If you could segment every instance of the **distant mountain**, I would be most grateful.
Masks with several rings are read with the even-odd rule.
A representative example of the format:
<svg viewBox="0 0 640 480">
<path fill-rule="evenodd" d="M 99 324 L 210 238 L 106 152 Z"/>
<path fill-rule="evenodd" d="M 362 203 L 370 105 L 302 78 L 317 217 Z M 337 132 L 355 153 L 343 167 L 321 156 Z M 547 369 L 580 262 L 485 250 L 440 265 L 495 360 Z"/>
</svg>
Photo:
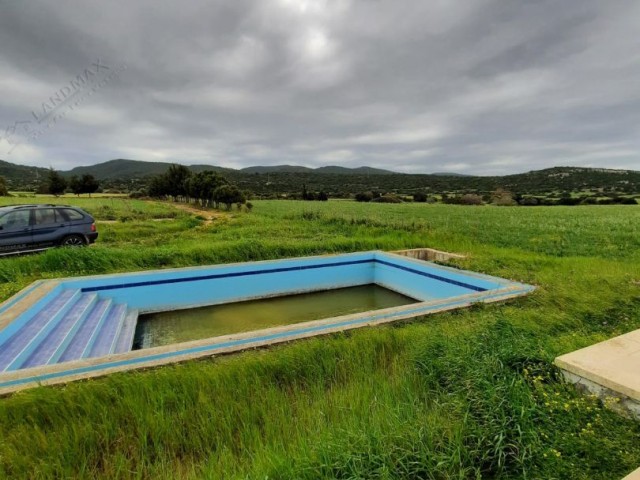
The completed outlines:
<svg viewBox="0 0 640 480">
<path fill-rule="evenodd" d="M 0 160 L 0 176 L 4 177 L 9 183 L 10 185 L 18 183 L 26 185 L 34 184 L 34 185 L 48 174 L 48 169 L 45 168 L 19 165 Z"/>
<path fill-rule="evenodd" d="M 69 171 L 61 172 L 64 176 L 69 177 L 75 175 L 91 174 L 99 180 L 132 179 L 139 179 L 164 173 L 171 164 L 164 162 L 152 162 L 124 159 L 116 159 L 90 166 L 86 166 L 76 167 Z M 221 173 L 231 171 L 231 169 L 208 165 L 192 165 L 188 167 L 193 171 L 197 172 L 205 170 L 213 170 Z"/>
<path fill-rule="evenodd" d="M 398 174 L 389 170 L 379 169 L 371 167 L 364 166 L 355 168 L 350 168 L 338 166 L 325 166 L 314 169 L 313 171 L 317 173 L 345 174 L 379 175 Z"/>
<path fill-rule="evenodd" d="M 316 173 L 339 174 L 363 174 L 367 175 L 388 174 L 393 174 L 396 172 L 364 166 L 362 167 L 352 168 L 337 166 L 327 166 L 315 168 L 291 165 L 278 165 L 276 166 L 256 166 L 244 168 L 238 171 L 244 173 Z"/>
<path fill-rule="evenodd" d="M 249 167 L 239 170 L 201 164 L 188 166 L 193 172 L 215 170 L 243 188 L 259 195 L 299 194 L 304 184 L 309 190 L 324 191 L 334 196 L 371 190 L 407 194 L 418 191 L 434 193 L 489 193 L 500 187 L 520 194 L 538 194 L 587 191 L 632 194 L 640 194 L 640 171 L 576 167 L 558 167 L 504 176 L 473 176 L 446 172 L 434 174 L 405 174 L 369 167 L 350 168 L 335 166 L 313 168 L 291 165 Z M 149 177 L 166 172 L 171 163 L 116 159 L 91 166 L 77 167 L 62 173 L 66 178 L 73 175 L 92 174 L 100 181 L 104 188 L 129 191 L 146 187 Z M 18 165 L 0 160 L 0 175 L 7 179 L 10 189 L 19 190 L 34 190 L 48 174 L 47 168 Z"/>
<path fill-rule="evenodd" d="M 437 176 L 460 177 L 464 177 L 471 176 L 471 175 L 457 173 L 449 172 L 435 172 L 430 174 L 430 175 Z"/>
<path fill-rule="evenodd" d="M 256 166 L 244 168 L 239 170 L 240 172 L 253 174 L 257 173 L 261 174 L 268 173 L 300 173 L 313 172 L 313 169 L 308 167 L 292 165 L 279 165 L 275 166 Z"/>
</svg>

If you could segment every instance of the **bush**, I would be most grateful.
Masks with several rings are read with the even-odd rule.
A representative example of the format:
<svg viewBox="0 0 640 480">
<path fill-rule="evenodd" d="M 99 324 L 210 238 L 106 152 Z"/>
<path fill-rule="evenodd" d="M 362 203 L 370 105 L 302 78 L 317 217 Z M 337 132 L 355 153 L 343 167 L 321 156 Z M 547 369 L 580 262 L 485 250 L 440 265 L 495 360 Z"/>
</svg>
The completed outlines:
<svg viewBox="0 0 640 480">
<path fill-rule="evenodd" d="M 382 203 L 404 203 L 401 199 L 394 195 L 385 195 L 378 197 L 371 200 L 371 202 Z"/>
<path fill-rule="evenodd" d="M 581 202 L 581 198 L 575 198 L 563 196 L 559 199 L 558 203 L 559 205 L 572 206 L 579 204 Z"/>
<path fill-rule="evenodd" d="M 355 200 L 358 202 L 368 202 L 372 201 L 374 195 L 370 192 L 360 192 L 355 195 Z"/>
<path fill-rule="evenodd" d="M 482 197 L 476 194 L 464 194 L 460 199 L 460 204 L 467 205 L 482 205 Z"/>
<path fill-rule="evenodd" d="M 425 193 L 421 192 L 417 192 L 413 194 L 413 201 L 416 202 L 423 203 L 427 202 L 427 196 Z"/>
<path fill-rule="evenodd" d="M 538 198 L 534 197 L 524 197 L 520 200 L 519 204 L 523 206 L 536 206 L 540 204 L 540 202 Z"/>
<path fill-rule="evenodd" d="M 130 198 L 135 199 L 143 198 L 143 197 L 147 196 L 145 191 L 141 189 L 131 192 L 129 195 Z"/>
<path fill-rule="evenodd" d="M 491 195 L 492 199 L 492 203 L 499 206 L 512 206 L 517 204 L 512 193 L 501 188 L 497 188 Z"/>
<path fill-rule="evenodd" d="M 9 196 L 9 194 L 5 178 L 0 176 L 0 196 Z"/>
</svg>

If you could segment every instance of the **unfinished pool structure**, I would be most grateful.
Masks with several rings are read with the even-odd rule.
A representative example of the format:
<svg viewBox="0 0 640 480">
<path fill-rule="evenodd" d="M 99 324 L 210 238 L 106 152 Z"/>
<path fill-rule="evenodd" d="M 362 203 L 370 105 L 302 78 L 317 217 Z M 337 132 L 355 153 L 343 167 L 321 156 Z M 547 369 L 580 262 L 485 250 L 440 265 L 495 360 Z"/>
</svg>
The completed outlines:
<svg viewBox="0 0 640 480">
<path fill-rule="evenodd" d="M 372 251 L 365 252 L 221 265 L 37 281 L 0 305 L 0 395 L 41 384 L 54 384 L 138 368 L 143 368 L 214 355 L 426 315 L 467 306 L 477 302 L 495 302 L 527 294 L 533 290 L 532 286 L 435 264 L 395 253 Z M 154 315 L 169 316 L 163 325 Z"/>
</svg>

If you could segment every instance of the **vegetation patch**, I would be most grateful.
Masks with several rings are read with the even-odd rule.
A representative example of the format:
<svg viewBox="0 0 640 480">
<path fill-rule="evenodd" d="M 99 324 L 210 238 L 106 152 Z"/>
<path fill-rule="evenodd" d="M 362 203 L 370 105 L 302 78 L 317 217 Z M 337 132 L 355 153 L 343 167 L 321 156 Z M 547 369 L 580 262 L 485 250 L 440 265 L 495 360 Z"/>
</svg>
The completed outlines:
<svg viewBox="0 0 640 480">
<path fill-rule="evenodd" d="M 96 245 L 82 250 L 62 249 L 0 260 L 0 295 L 5 298 L 37 278 L 257 260 L 378 248 L 386 250 L 427 247 L 468 254 L 455 262 L 464 268 L 537 285 L 537 291 L 527 298 L 390 325 L 301 341 L 266 349 L 51 387 L 33 389 L 0 399 L 0 478 L 431 478 L 556 478 L 619 479 L 640 465 L 640 424 L 613 413 L 599 401 L 562 382 L 552 362 L 556 356 L 640 327 L 640 293 L 635 282 L 640 268 L 640 210 L 623 206 L 518 208 L 489 206 L 470 209 L 462 206 L 423 203 L 379 204 L 335 201 L 321 202 L 254 201 L 252 214 L 234 211 L 222 221 L 206 222 L 176 208 L 173 203 L 80 198 L 78 204 L 92 213 L 107 204 L 117 217 L 139 209 L 128 222 L 99 225 L 102 234 Z M 154 215 L 165 216 L 175 211 L 175 221 L 153 222 Z"/>
</svg>

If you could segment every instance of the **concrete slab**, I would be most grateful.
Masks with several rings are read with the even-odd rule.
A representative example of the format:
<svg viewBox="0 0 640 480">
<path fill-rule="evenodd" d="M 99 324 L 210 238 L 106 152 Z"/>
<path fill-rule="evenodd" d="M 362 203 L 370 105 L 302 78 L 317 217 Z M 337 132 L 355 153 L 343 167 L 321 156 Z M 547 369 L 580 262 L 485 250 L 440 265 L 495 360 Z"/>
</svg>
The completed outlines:
<svg viewBox="0 0 640 480">
<path fill-rule="evenodd" d="M 466 258 L 464 255 L 442 251 L 430 248 L 415 248 L 413 249 L 409 249 L 399 250 L 391 252 L 400 255 L 424 261 L 447 262 L 452 259 L 462 259 Z"/>
<path fill-rule="evenodd" d="M 640 468 L 638 468 L 625 477 L 624 478 L 623 480 L 640 480 Z"/>
<path fill-rule="evenodd" d="M 640 404 L 640 329 L 556 358 L 555 363 L 561 369 L 575 376 L 580 377 L 626 397 Z"/>
</svg>

